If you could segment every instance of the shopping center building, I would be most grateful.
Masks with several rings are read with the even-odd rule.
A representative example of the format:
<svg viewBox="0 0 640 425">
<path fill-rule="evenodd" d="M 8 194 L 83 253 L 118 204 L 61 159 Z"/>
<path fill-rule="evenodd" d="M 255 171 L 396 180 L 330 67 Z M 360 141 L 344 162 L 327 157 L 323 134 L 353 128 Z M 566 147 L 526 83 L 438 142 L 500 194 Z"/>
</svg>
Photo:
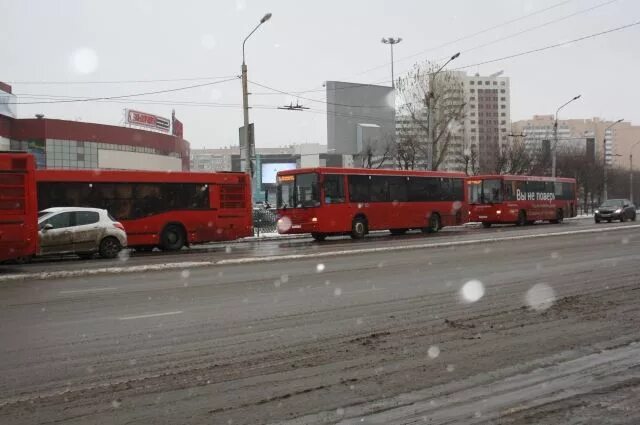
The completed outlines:
<svg viewBox="0 0 640 425">
<path fill-rule="evenodd" d="M 9 85 L 0 82 L 0 151 L 13 150 L 28 151 L 35 156 L 38 168 L 71 168 L 188 171 L 190 167 L 190 143 L 182 138 L 182 124 L 173 117 L 170 123 L 168 119 L 163 119 L 163 125 L 156 126 L 158 131 L 145 130 L 141 128 L 117 126 L 66 120 L 53 119 L 40 115 L 34 118 L 17 118 L 15 106 L 17 98 Z M 145 116 L 154 117 L 153 115 L 138 113 Z"/>
</svg>

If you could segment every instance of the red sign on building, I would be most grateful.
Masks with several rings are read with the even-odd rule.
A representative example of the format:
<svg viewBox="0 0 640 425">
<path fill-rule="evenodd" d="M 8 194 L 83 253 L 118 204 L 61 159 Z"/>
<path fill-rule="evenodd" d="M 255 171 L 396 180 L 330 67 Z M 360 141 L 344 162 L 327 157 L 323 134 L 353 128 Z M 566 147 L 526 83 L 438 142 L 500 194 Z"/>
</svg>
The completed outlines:
<svg viewBox="0 0 640 425">
<path fill-rule="evenodd" d="M 134 125 L 138 125 L 153 128 L 165 132 L 169 132 L 170 126 L 170 120 L 166 118 L 138 111 L 132 110 L 127 110 L 127 123 Z"/>
</svg>

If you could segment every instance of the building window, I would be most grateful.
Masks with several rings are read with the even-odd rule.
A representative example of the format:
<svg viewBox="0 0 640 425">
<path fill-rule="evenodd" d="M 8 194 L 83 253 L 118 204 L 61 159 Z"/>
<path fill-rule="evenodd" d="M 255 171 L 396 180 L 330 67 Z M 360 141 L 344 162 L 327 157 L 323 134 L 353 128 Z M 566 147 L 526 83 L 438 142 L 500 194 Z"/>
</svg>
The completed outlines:
<svg viewBox="0 0 640 425">
<path fill-rule="evenodd" d="M 501 107 L 501 109 L 505 109 L 506 107 L 506 105 L 502 104 Z"/>
<path fill-rule="evenodd" d="M 475 120 L 471 120 L 470 123 L 472 124 L 476 124 L 476 121 Z"/>
<path fill-rule="evenodd" d="M 502 101 L 506 101 L 506 98 L 505 97 L 501 97 L 500 100 Z"/>
<path fill-rule="evenodd" d="M 501 86 L 505 86 L 506 84 L 503 80 L 500 84 Z"/>
<path fill-rule="evenodd" d="M 504 132 L 502 133 L 506 132 L 506 128 L 501 128 L 501 132 Z"/>
<path fill-rule="evenodd" d="M 505 89 L 501 89 L 500 92 L 502 93 L 506 93 L 506 90 Z"/>
<path fill-rule="evenodd" d="M 470 89 L 470 93 L 475 93 L 475 89 Z"/>
<path fill-rule="evenodd" d="M 505 125 L 506 123 L 505 119 L 504 121 L 503 119 L 501 122 L 501 125 Z"/>
<path fill-rule="evenodd" d="M 506 117 L 506 113 L 502 112 L 501 115 L 502 117 Z"/>
<path fill-rule="evenodd" d="M 474 81 L 470 81 L 470 85 L 474 85 L 476 83 Z"/>
</svg>

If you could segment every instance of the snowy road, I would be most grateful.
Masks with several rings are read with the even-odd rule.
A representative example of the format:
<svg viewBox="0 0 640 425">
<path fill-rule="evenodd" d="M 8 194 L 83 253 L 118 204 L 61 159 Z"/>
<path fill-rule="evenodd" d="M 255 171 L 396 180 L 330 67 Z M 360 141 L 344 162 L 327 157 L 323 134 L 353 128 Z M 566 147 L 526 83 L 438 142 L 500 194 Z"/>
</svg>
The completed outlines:
<svg viewBox="0 0 640 425">
<path fill-rule="evenodd" d="M 0 283 L 0 423 L 235 424 L 266 423 L 311 424 L 469 423 L 540 424 L 577 423 L 639 423 L 640 381 L 640 266 L 640 228 L 628 224 L 620 230 L 606 224 L 593 234 L 580 231 L 594 229 L 590 221 L 578 220 L 564 225 L 445 232 L 435 237 L 380 237 L 364 242 L 341 240 L 320 245 L 301 240 L 235 244 L 230 254 L 223 249 L 187 255 L 171 254 L 171 260 L 202 261 L 262 256 L 323 253 L 339 250 L 470 240 L 473 244 L 435 248 L 397 249 L 241 263 L 154 271 Z M 49 265 L 76 270 L 98 262 L 60 261 Z M 510 237 L 564 231 L 568 234 L 520 240 Z M 154 264 L 160 256 L 127 259 L 134 265 Z M 12 268 L 11 273 L 33 272 L 44 264 Z"/>
</svg>

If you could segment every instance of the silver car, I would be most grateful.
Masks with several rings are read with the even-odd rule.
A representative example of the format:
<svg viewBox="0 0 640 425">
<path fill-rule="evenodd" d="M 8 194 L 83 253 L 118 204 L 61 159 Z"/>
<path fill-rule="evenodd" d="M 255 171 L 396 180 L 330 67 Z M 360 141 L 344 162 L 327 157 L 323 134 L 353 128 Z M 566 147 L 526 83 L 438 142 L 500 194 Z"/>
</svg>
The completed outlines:
<svg viewBox="0 0 640 425">
<path fill-rule="evenodd" d="M 39 250 L 38 255 L 65 254 L 76 254 L 82 258 L 90 258 L 96 253 L 105 258 L 114 258 L 127 244 L 127 237 L 124 227 L 118 222 L 104 209 L 71 207 L 57 207 L 47 209 L 39 212 L 38 222 L 39 228 Z"/>
</svg>

